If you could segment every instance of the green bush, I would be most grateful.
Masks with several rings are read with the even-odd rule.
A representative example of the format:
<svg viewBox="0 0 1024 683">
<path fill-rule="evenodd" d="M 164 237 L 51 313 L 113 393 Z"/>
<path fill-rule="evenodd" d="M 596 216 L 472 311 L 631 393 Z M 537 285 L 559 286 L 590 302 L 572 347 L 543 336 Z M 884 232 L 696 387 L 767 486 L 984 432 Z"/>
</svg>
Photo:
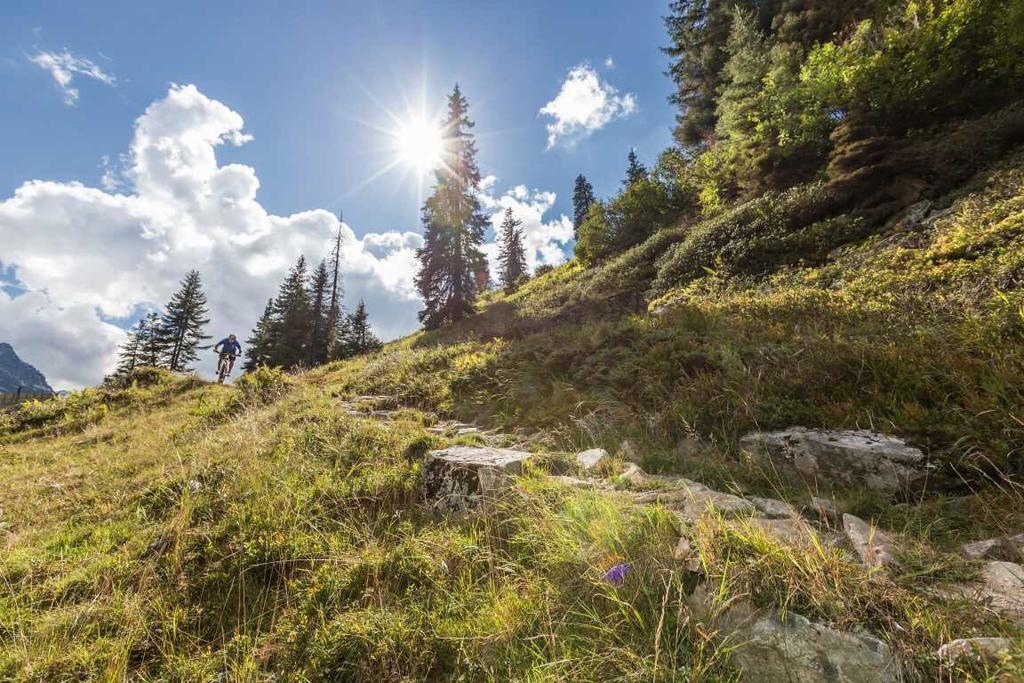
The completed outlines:
<svg viewBox="0 0 1024 683">
<path fill-rule="evenodd" d="M 285 372 L 279 368 L 260 366 L 254 370 L 243 374 L 235 384 L 237 392 L 234 401 L 235 405 L 243 405 L 247 406 L 262 405 L 272 402 L 284 394 L 291 384 L 291 380 Z"/>
</svg>

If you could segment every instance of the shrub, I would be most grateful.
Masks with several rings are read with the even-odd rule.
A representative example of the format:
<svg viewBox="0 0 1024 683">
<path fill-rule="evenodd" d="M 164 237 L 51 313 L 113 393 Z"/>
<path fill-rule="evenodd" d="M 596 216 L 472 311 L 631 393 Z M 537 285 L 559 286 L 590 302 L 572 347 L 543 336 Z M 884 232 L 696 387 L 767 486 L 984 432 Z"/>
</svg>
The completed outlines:
<svg viewBox="0 0 1024 683">
<path fill-rule="evenodd" d="M 291 379 L 279 368 L 261 366 L 256 369 L 242 375 L 235 384 L 237 393 L 232 402 L 236 406 L 242 405 L 246 406 L 267 404 L 282 396 L 291 384 Z"/>
</svg>

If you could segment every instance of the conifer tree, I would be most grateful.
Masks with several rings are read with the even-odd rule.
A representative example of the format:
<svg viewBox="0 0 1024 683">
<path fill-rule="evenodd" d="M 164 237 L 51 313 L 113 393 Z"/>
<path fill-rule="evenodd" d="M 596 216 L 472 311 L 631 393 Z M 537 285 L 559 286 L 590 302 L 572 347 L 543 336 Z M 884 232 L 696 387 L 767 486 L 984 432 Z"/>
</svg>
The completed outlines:
<svg viewBox="0 0 1024 683">
<path fill-rule="evenodd" d="M 272 334 L 273 322 L 273 299 L 269 299 L 263 312 L 246 343 L 245 352 L 245 361 L 243 365 L 243 370 L 252 371 L 262 366 L 271 365 L 271 352 L 273 344 Z"/>
<path fill-rule="evenodd" d="M 573 198 L 574 220 L 574 239 L 579 239 L 579 228 L 586 219 L 590 206 L 594 203 L 595 199 L 592 186 L 582 174 L 576 177 Z"/>
<path fill-rule="evenodd" d="M 364 300 L 360 300 L 354 313 L 348 316 L 348 338 L 351 355 L 363 354 L 381 348 L 381 342 L 373 333 L 368 321 L 368 315 Z"/>
<path fill-rule="evenodd" d="M 648 177 L 646 168 L 639 160 L 634 148 L 631 148 L 627 158 L 628 162 L 627 173 L 626 177 L 622 184 L 627 187 Z"/>
<path fill-rule="evenodd" d="M 504 218 L 499 230 L 500 234 L 498 238 L 500 273 L 499 272 L 500 283 L 506 293 L 513 293 L 526 273 L 527 267 L 522 232 L 520 228 L 522 221 L 514 217 L 511 207 L 507 208 Z"/>
<path fill-rule="evenodd" d="M 312 311 L 306 286 L 308 277 L 305 257 L 301 255 L 279 288 L 278 296 L 274 300 L 271 313 L 269 364 L 290 369 L 298 367 L 308 361 L 309 343 L 312 324 Z"/>
<path fill-rule="evenodd" d="M 119 348 L 119 357 L 118 364 L 114 373 L 113 377 L 126 377 L 140 364 L 140 359 L 145 332 L 145 320 L 140 320 L 130 329 L 126 333 L 126 339 Z"/>
<path fill-rule="evenodd" d="M 163 367 L 162 360 L 165 356 L 167 335 L 162 327 L 160 314 L 156 312 L 150 312 L 139 324 L 139 329 L 137 333 L 139 338 L 139 354 L 137 364 L 155 367 Z"/>
<path fill-rule="evenodd" d="M 325 261 L 321 261 L 312 274 L 309 287 L 309 298 L 311 305 L 311 320 L 309 350 L 307 361 L 311 367 L 326 362 L 331 341 L 330 298 L 329 283 L 330 279 Z"/>
<path fill-rule="evenodd" d="M 328 339 L 327 343 L 328 355 L 332 357 L 332 350 L 336 343 L 339 326 L 344 326 L 345 317 L 342 313 L 342 288 L 341 261 L 343 214 L 339 210 L 338 221 L 339 219 L 338 231 L 331 257 L 331 274 L 330 297 L 328 308 L 327 323 Z"/>
<path fill-rule="evenodd" d="M 428 330 L 473 314 L 476 296 L 482 288 L 480 274 L 486 272 L 486 261 L 481 248 L 488 219 L 481 209 L 478 193 L 481 176 L 475 160 L 476 147 L 470 130 L 474 125 L 468 117 L 468 104 L 457 84 L 448 99 L 448 114 L 442 125 L 443 163 L 437 171 L 435 189 L 423 206 L 424 244 L 416 253 L 421 266 L 416 278 L 417 288 L 424 300 L 425 308 L 418 315 Z"/>
<path fill-rule="evenodd" d="M 166 355 L 166 367 L 173 372 L 185 372 L 190 370 L 190 364 L 198 359 L 197 350 L 201 342 L 211 337 L 203 334 L 203 327 L 209 323 L 206 294 L 202 291 L 200 276 L 198 270 L 191 270 L 186 275 L 179 290 L 173 295 L 162 316 L 160 332 Z"/>
</svg>

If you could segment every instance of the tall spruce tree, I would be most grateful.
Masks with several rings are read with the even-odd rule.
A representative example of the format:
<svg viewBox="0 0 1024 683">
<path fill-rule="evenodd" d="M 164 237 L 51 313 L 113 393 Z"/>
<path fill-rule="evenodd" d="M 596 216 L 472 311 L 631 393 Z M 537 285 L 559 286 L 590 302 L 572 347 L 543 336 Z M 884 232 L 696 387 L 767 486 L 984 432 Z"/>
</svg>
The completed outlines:
<svg viewBox="0 0 1024 683">
<path fill-rule="evenodd" d="M 202 290 L 200 275 L 198 271 L 193 269 L 186 274 L 178 291 L 172 296 L 161 318 L 161 329 L 166 356 L 166 366 L 170 371 L 183 372 L 191 370 L 190 364 L 198 359 L 199 344 L 211 336 L 203 334 L 203 328 L 209 321 L 206 295 Z"/>
<path fill-rule="evenodd" d="M 245 354 L 245 361 L 242 368 L 246 371 L 252 371 L 262 366 L 270 365 L 272 361 L 271 353 L 273 346 L 272 332 L 273 328 L 273 299 L 269 299 L 263 312 L 246 343 Z"/>
<path fill-rule="evenodd" d="M 675 83 L 676 91 L 668 100 L 679 107 L 674 135 L 677 141 L 686 148 L 701 150 L 712 141 L 717 120 L 716 103 L 722 80 L 722 71 L 728 59 L 725 48 L 731 30 L 733 7 L 757 11 L 763 23 L 762 30 L 770 27 L 775 0 L 675 0 L 669 4 L 669 13 L 664 19 L 670 44 L 662 49 L 671 59 L 667 74 Z"/>
<path fill-rule="evenodd" d="M 355 311 L 348 318 L 348 344 L 350 351 L 350 355 L 357 355 L 376 350 L 381 347 L 381 342 L 374 334 L 368 322 L 368 315 L 364 300 L 360 300 Z"/>
<path fill-rule="evenodd" d="M 639 160 L 634 148 L 631 148 L 627 158 L 628 162 L 626 178 L 623 181 L 623 185 L 626 187 L 643 180 L 647 179 L 648 175 L 647 169 Z"/>
<path fill-rule="evenodd" d="M 114 373 L 114 377 L 127 377 L 139 365 L 142 352 L 142 347 L 145 337 L 145 320 L 140 320 L 130 329 L 126 333 L 126 338 L 119 348 L 118 355 L 118 364 Z"/>
<path fill-rule="evenodd" d="M 523 222 L 514 216 L 511 208 L 507 208 L 503 221 L 499 229 L 498 243 L 499 251 L 498 259 L 500 266 L 499 276 L 501 285 L 506 293 L 512 293 L 518 287 L 526 273 L 527 266 L 522 233 L 520 227 Z"/>
<path fill-rule="evenodd" d="M 160 313 L 150 312 L 139 324 L 140 328 L 137 333 L 140 339 L 138 364 L 154 367 L 164 367 L 162 362 L 166 355 L 166 340 L 168 336 L 162 326 Z"/>
<path fill-rule="evenodd" d="M 332 350 L 336 344 L 339 327 L 343 327 L 345 323 L 345 317 L 342 313 L 342 295 L 341 252 L 342 240 L 343 214 L 339 209 L 338 219 L 339 223 L 335 244 L 331 256 L 331 275 L 330 296 L 327 320 L 328 338 L 327 345 L 329 357 L 333 357 Z"/>
<path fill-rule="evenodd" d="M 468 116 L 468 104 L 457 84 L 448 99 L 448 114 L 442 125 L 443 162 L 437 171 L 435 189 L 423 206 L 424 244 L 416 253 L 421 266 L 416 278 L 416 284 L 425 304 L 425 309 L 419 313 L 419 319 L 428 330 L 473 314 L 476 296 L 486 284 L 486 276 L 482 279 L 479 274 L 486 273 L 486 260 L 481 248 L 488 217 L 482 212 L 478 195 L 481 176 L 475 160 L 476 148 L 470 129 L 474 126 Z"/>
<path fill-rule="evenodd" d="M 322 364 L 328 359 L 332 333 L 330 315 L 330 293 L 329 288 L 330 278 L 325 261 L 321 261 L 311 276 L 309 288 L 309 298 L 311 305 L 311 316 L 310 337 L 307 361 L 310 366 Z"/>
<path fill-rule="evenodd" d="M 573 202 L 574 218 L 573 222 L 574 230 L 574 239 L 579 239 L 579 228 L 586 219 L 590 208 L 596 199 L 593 190 L 592 186 L 581 173 L 576 179 L 573 196 Z"/>
<path fill-rule="evenodd" d="M 279 288 L 278 296 L 274 300 L 271 313 L 269 364 L 290 369 L 298 367 L 308 362 L 310 336 L 312 325 L 312 310 L 306 286 L 308 277 L 305 257 L 301 255 Z"/>
</svg>

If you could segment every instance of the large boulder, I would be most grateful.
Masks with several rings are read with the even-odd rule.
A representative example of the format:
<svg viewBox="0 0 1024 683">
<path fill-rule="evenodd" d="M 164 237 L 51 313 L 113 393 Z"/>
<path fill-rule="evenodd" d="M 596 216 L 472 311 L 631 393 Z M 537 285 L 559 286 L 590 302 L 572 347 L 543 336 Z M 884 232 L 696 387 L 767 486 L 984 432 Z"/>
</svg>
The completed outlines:
<svg viewBox="0 0 1024 683">
<path fill-rule="evenodd" d="M 740 440 L 741 448 L 770 467 L 801 478 L 814 486 L 835 487 L 862 487 L 890 496 L 915 487 L 922 483 L 926 475 L 926 459 L 922 452 L 898 438 L 864 430 L 824 431 L 796 427 L 781 431 L 750 433 Z"/>
<path fill-rule="evenodd" d="M 899 664 L 884 641 L 868 634 L 839 631 L 791 612 L 781 616 L 774 610 L 757 609 L 741 599 L 723 610 L 714 609 L 714 590 L 701 583 L 687 601 L 698 620 L 712 623 L 731 652 L 732 661 L 740 672 L 741 680 L 750 683 L 775 683 L 781 681 L 798 681 L 802 683 L 894 683 L 902 679 Z"/>
<path fill-rule="evenodd" d="M 477 508 L 509 481 L 509 476 L 522 474 L 523 463 L 531 457 L 528 452 L 496 448 L 455 446 L 446 449 L 430 451 L 426 455 L 423 468 L 425 492 L 427 499 L 435 510 L 442 512 L 466 512 Z"/>
</svg>

